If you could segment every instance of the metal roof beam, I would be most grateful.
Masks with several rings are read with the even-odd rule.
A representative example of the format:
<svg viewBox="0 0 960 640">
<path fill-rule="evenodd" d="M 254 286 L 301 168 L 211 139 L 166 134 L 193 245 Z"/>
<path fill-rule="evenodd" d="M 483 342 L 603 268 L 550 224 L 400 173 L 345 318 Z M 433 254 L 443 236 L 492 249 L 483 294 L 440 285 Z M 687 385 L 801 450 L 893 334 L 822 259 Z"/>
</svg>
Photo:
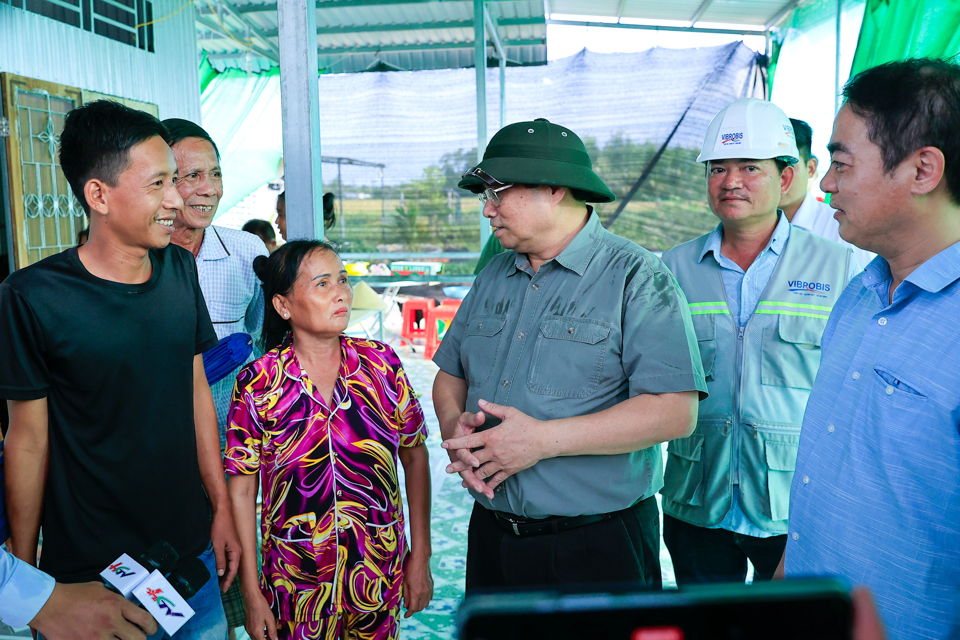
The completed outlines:
<svg viewBox="0 0 960 640">
<path fill-rule="evenodd" d="M 247 52 L 241 51 L 236 51 L 234 52 L 206 53 L 207 59 L 213 61 L 240 61 L 246 58 Z M 258 53 L 257 57 L 264 57 Z"/>
<path fill-rule="evenodd" d="M 393 45 L 326 48 L 318 48 L 318 55 L 340 55 L 366 53 L 375 53 L 417 51 L 461 49 L 471 49 L 475 46 L 473 40 L 462 42 L 411 44 Z M 533 46 L 545 44 L 545 38 L 514 40 L 501 41 L 504 47 L 517 46 Z"/>
<path fill-rule="evenodd" d="M 769 30 L 784 20 L 799 4 L 799 0 L 791 0 L 781 8 L 764 26 L 764 30 Z"/>
<path fill-rule="evenodd" d="M 245 17 L 239 13 L 236 7 L 228 0 L 217 0 L 220 5 L 255 36 L 260 40 L 264 48 L 272 53 L 279 59 L 279 49 L 253 24 Z"/>
<path fill-rule="evenodd" d="M 711 4 L 713 0 L 704 0 L 697 9 L 691 18 L 689 27 L 693 27 L 696 24 Z"/>
<path fill-rule="evenodd" d="M 318 27 L 317 35 L 332 35 L 350 33 L 365 33 L 394 32 L 424 30 L 455 29 L 473 29 L 473 21 L 444 21 L 420 23 L 407 23 L 367 25 L 328 26 Z M 521 26 L 541 24 L 545 24 L 543 18 L 513 18 L 500 21 L 501 26 Z M 263 30 L 263 35 L 267 37 L 277 37 L 278 30 Z M 210 13 L 208 9 L 200 15 Z"/>
<path fill-rule="evenodd" d="M 488 36 L 492 43 L 497 53 L 498 58 L 502 60 L 506 59 L 505 51 L 502 45 L 498 30 L 497 25 L 493 20 L 485 4 L 483 7 L 483 18 L 488 31 Z"/>
<path fill-rule="evenodd" d="M 616 18 L 618 23 L 621 20 L 623 11 L 625 7 L 626 3 L 627 0 L 620 0 L 619 6 L 618 6 Z"/>
<path fill-rule="evenodd" d="M 371 6 L 398 4 L 420 4 L 430 2 L 436 2 L 439 0 L 317 0 L 316 5 L 318 9 L 328 9 Z M 237 7 L 241 13 L 258 12 L 275 12 L 278 5 L 274 2 L 265 4 L 248 4 Z M 514 1 L 516 0 L 485 0 L 488 2 L 501 2 Z"/>
<path fill-rule="evenodd" d="M 733 29 L 711 28 L 688 27 L 653 25 L 644 24 L 596 22 L 565 20 L 547 19 L 546 24 L 566 26 L 618 28 L 678 32 L 703 33 L 738 35 L 754 35 L 763 36 L 766 31 L 759 28 L 755 30 L 749 29 Z"/>
<path fill-rule="evenodd" d="M 211 31 L 233 41 L 236 38 L 230 34 L 216 22 L 208 17 L 204 16 L 196 16 L 196 21 Z M 254 45 L 249 45 L 241 42 L 244 46 L 248 46 L 251 51 L 267 59 L 276 64 L 279 64 L 279 56 L 271 52 L 269 53 Z"/>
<path fill-rule="evenodd" d="M 321 161 L 326 163 L 339 164 L 353 165 L 371 167 L 386 168 L 385 164 L 371 162 L 345 157 L 325 156 L 321 156 Z"/>
</svg>

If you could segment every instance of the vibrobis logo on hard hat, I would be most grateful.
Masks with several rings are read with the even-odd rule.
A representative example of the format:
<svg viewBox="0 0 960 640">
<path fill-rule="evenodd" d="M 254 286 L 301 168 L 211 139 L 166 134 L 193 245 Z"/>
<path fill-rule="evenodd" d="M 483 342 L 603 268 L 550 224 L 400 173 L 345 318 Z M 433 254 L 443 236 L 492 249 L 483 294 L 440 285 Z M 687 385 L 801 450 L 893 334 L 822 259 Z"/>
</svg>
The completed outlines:
<svg viewBox="0 0 960 640">
<path fill-rule="evenodd" d="M 791 122 L 781 109 L 768 101 L 752 98 L 736 100 L 721 109 L 713 119 L 707 129 L 702 149 L 697 162 L 732 159 L 779 159 L 789 164 L 794 164 L 800 159 Z"/>
</svg>

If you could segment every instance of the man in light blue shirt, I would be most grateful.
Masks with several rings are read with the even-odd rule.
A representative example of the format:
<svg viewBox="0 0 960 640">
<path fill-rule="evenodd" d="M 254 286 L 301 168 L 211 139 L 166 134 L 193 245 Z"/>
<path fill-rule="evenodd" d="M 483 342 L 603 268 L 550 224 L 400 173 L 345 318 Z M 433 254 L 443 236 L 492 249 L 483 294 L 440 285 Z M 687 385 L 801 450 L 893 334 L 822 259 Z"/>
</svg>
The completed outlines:
<svg viewBox="0 0 960 640">
<path fill-rule="evenodd" d="M 846 289 L 835 307 L 823 337 L 823 361 L 807 407 L 792 490 L 789 536 L 785 554 L 786 575 L 835 575 L 870 588 L 892 639 L 960 638 L 960 330 L 960 109 L 960 66 L 925 59 L 891 63 L 867 70 L 851 80 L 844 89 L 846 102 L 837 115 L 830 144 L 832 165 L 821 184 L 837 211 L 841 237 L 880 256 Z"/>
<path fill-rule="evenodd" d="M 151 634 L 158 630 L 157 623 L 148 612 L 97 583 L 73 584 L 57 584 L 52 577 L 18 559 L 0 546 L 0 621 L 14 628 L 29 626 L 40 632 L 50 640 L 72 639 L 77 640 L 91 640 L 116 637 L 125 640 L 145 640 L 144 630 Z"/>
</svg>

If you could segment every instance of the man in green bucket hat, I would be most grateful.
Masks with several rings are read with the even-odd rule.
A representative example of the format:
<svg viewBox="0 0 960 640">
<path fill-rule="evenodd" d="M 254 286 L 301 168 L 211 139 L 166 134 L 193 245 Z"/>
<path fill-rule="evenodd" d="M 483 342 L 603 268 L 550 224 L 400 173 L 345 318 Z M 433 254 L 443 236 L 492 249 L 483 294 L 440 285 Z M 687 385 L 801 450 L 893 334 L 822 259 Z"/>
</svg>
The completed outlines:
<svg viewBox="0 0 960 640">
<path fill-rule="evenodd" d="M 705 395 L 706 386 L 687 304 L 672 275 L 655 255 L 605 230 L 589 202 L 612 202 L 615 196 L 594 172 L 582 140 L 570 129 L 540 119 L 506 126 L 492 138 L 479 165 L 465 172 L 459 186 L 479 195 L 484 214 L 506 251 L 493 259 L 476 280 L 433 359 L 439 367 L 433 398 L 450 461 L 447 472 L 458 473 L 476 501 L 468 534 L 467 589 L 625 581 L 660 587 L 659 512 L 654 495 L 662 484 L 661 442 L 689 434 L 696 422 L 698 397 Z"/>
</svg>

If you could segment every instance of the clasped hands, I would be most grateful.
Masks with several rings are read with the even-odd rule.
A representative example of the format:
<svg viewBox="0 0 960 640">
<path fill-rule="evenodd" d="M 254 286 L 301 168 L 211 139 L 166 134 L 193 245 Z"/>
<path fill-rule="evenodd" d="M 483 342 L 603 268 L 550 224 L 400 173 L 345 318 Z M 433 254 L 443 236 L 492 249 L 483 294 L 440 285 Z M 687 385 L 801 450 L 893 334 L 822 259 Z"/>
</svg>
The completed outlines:
<svg viewBox="0 0 960 640">
<path fill-rule="evenodd" d="M 475 413 L 465 412 L 460 415 L 452 436 L 441 444 L 447 451 L 452 463 L 446 467 L 447 473 L 458 473 L 462 479 L 462 485 L 492 499 L 496 488 L 508 477 L 535 464 L 540 460 L 550 456 L 546 455 L 544 443 L 548 433 L 541 422 L 514 408 L 501 406 L 480 399 L 479 404 L 481 411 Z M 495 427 L 479 432 L 475 431 L 486 422 L 486 414 L 498 418 L 502 421 Z"/>
</svg>

